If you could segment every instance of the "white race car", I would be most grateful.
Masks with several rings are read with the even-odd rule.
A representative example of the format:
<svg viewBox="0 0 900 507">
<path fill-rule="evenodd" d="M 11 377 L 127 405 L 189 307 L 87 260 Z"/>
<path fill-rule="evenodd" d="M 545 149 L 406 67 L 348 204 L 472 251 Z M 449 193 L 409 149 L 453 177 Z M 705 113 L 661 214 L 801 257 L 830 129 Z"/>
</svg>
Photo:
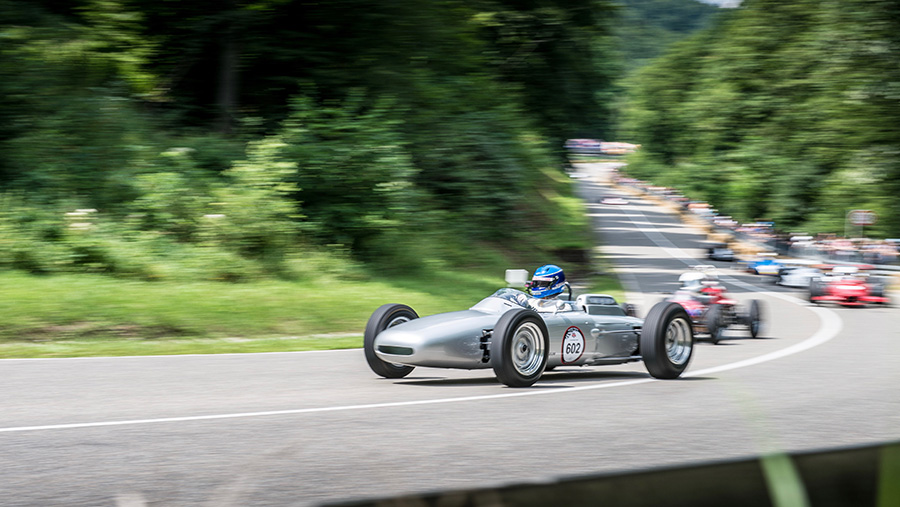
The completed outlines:
<svg viewBox="0 0 900 507">
<path fill-rule="evenodd" d="M 788 287 L 801 288 L 805 289 L 809 287 L 812 280 L 816 280 L 821 279 L 824 275 L 820 269 L 811 267 L 788 267 L 781 269 L 775 279 L 776 284 Z"/>
</svg>

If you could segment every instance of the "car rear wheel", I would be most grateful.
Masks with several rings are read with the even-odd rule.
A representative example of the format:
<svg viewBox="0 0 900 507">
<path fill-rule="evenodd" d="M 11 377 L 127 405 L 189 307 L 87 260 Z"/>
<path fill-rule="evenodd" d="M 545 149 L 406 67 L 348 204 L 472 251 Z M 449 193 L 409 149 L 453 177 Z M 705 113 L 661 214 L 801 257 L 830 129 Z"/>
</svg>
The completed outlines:
<svg viewBox="0 0 900 507">
<path fill-rule="evenodd" d="M 818 280 L 811 280 L 809 287 L 810 294 L 809 295 L 809 301 L 818 305 L 818 301 L 813 298 L 823 296 L 823 291 L 822 282 Z"/>
<path fill-rule="evenodd" d="M 492 367 L 499 381 L 510 387 L 527 387 L 532 385 L 540 378 L 546 367 L 549 349 L 549 335 L 546 325 L 541 317 L 533 310 L 510 310 L 500 318 L 492 333 L 490 353 Z"/>
<path fill-rule="evenodd" d="M 693 346 L 693 330 L 690 318 L 684 308 L 676 302 L 661 302 L 652 307 L 644 322 L 640 340 L 640 348 L 645 366 L 652 377 L 663 379 L 673 379 L 679 377 L 686 368 L 692 356 Z"/>
<path fill-rule="evenodd" d="M 378 308 L 369 319 L 364 334 L 364 351 L 367 362 L 374 373 L 386 378 L 403 378 L 413 371 L 414 367 L 387 362 L 379 358 L 375 352 L 375 338 L 384 330 L 418 318 L 417 314 L 410 306 L 399 304 L 387 304 Z"/>
</svg>

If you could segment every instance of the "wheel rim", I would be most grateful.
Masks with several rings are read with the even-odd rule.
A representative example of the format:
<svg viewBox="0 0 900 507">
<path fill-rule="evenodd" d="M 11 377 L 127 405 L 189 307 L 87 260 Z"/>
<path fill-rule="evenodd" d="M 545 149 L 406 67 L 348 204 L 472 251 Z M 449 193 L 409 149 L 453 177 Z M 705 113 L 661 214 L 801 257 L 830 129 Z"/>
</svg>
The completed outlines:
<svg viewBox="0 0 900 507">
<path fill-rule="evenodd" d="M 390 320 L 385 328 L 386 329 L 396 326 L 403 323 L 411 321 L 412 319 L 405 315 L 400 315 Z M 389 362 L 384 362 L 387 364 L 395 368 L 399 369 L 407 367 L 407 366 L 400 364 Z"/>
<path fill-rule="evenodd" d="M 390 328 L 403 323 L 408 322 L 411 320 L 408 316 L 403 315 L 395 317 L 391 320 L 390 320 L 385 329 Z"/>
<path fill-rule="evenodd" d="M 531 376 L 539 372 L 543 359 L 545 353 L 543 336 L 539 327 L 535 323 L 527 322 L 517 328 L 513 339 L 510 344 L 512 348 L 511 353 L 513 365 L 518 373 L 526 377 Z"/>
<path fill-rule="evenodd" d="M 665 344 L 667 356 L 672 363 L 679 366 L 686 363 L 690 356 L 692 348 L 692 340 L 690 326 L 686 320 L 682 318 L 675 318 L 667 325 Z"/>
</svg>

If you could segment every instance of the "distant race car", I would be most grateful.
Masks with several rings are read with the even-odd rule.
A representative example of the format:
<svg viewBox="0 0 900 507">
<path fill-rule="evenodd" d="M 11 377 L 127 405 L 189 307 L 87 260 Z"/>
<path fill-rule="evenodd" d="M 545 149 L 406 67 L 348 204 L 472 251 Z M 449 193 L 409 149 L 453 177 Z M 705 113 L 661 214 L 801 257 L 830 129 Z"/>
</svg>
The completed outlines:
<svg viewBox="0 0 900 507">
<path fill-rule="evenodd" d="M 762 321 L 761 304 L 758 300 L 754 299 L 745 307 L 738 305 L 737 301 L 727 297 L 725 287 L 719 284 L 711 266 L 695 266 L 695 270 L 680 275 L 681 288 L 665 301 L 675 302 L 683 306 L 691 318 L 697 334 L 708 334 L 710 340 L 715 344 L 719 343 L 728 327 L 737 325 L 747 327 L 752 338 L 756 338 L 760 333 Z"/>
<path fill-rule="evenodd" d="M 725 244 L 717 244 L 709 247 L 707 251 L 707 257 L 712 260 L 730 262 L 734 261 L 734 251 Z"/>
<path fill-rule="evenodd" d="M 642 361 L 653 378 L 676 379 L 686 368 L 692 356 L 694 339 L 691 319 L 681 305 L 662 301 L 652 308 L 644 320 L 626 315 L 628 308 L 617 305 L 614 298 L 600 294 L 581 295 L 574 301 L 534 298 L 519 290 L 506 288 L 497 291 L 467 310 L 436 314 L 420 318 L 411 307 L 401 304 L 386 304 L 377 309 L 368 320 L 364 336 L 364 353 L 369 366 L 378 375 L 388 378 L 403 378 L 417 366 L 468 369 L 492 368 L 499 381 L 510 387 L 530 387 L 548 370 L 560 366 L 596 366 Z"/>
<path fill-rule="evenodd" d="M 600 202 L 601 204 L 610 205 L 626 205 L 629 203 L 626 199 L 618 197 L 605 197 Z"/>
<path fill-rule="evenodd" d="M 788 267 L 783 267 L 776 276 L 773 283 L 787 287 L 800 288 L 808 288 L 813 280 L 821 279 L 824 275 L 822 270 L 814 267 L 798 266 L 792 266 Z"/>
<path fill-rule="evenodd" d="M 775 254 L 758 254 L 756 259 L 751 260 L 747 263 L 746 270 L 751 273 L 759 275 L 776 276 L 782 266 L 781 262 L 775 259 Z"/>
<path fill-rule="evenodd" d="M 889 305 L 890 300 L 886 293 L 886 284 L 883 279 L 876 277 L 871 277 L 861 273 L 856 266 L 836 266 L 830 274 L 811 282 L 809 286 L 809 301 L 816 304 L 831 302 L 844 306 L 865 306 L 870 303 Z"/>
</svg>

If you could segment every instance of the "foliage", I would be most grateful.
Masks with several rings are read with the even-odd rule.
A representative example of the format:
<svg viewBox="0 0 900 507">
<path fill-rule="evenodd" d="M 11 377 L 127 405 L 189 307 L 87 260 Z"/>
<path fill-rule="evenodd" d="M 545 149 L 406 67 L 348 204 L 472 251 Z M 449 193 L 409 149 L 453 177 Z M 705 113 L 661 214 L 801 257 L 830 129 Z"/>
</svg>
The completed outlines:
<svg viewBox="0 0 900 507">
<path fill-rule="evenodd" d="M 420 271 L 450 264 L 470 266 L 493 244 L 502 244 L 510 256 L 523 249 L 545 255 L 563 247 L 586 247 L 586 225 L 570 203 L 571 187 L 557 181 L 561 140 L 576 134 L 609 131 L 611 80 L 616 71 L 610 33 L 612 6 L 601 0 L 554 0 L 537 4 L 506 0 L 415 2 L 238 0 L 231 2 L 152 2 L 145 0 L 81 0 L 75 2 L 0 0 L 0 217 L 0 266 L 38 273 L 92 272 L 144 280 L 203 279 L 250 281 L 265 277 L 294 278 L 307 271 L 303 259 L 325 244 L 350 266 L 360 259 L 386 270 Z"/>
<path fill-rule="evenodd" d="M 843 2 L 748 0 L 740 8 L 725 13 L 713 27 L 675 46 L 664 57 L 640 71 L 628 85 L 629 95 L 624 127 L 628 137 L 644 146 L 644 153 L 632 160 L 631 169 L 637 175 L 677 184 L 692 196 L 712 201 L 721 211 L 745 219 L 771 219 L 784 229 L 814 232 L 843 232 L 846 211 L 857 208 L 874 209 L 881 217 L 878 224 L 865 232 L 879 236 L 900 236 L 900 210 L 896 198 L 900 183 L 900 136 L 896 127 L 900 114 L 896 92 L 900 87 L 897 61 L 898 49 L 897 1 L 867 0 Z"/>
<path fill-rule="evenodd" d="M 614 51 L 613 32 L 615 9 L 611 2 L 596 0 L 581 2 L 521 2 L 513 0 L 495 0 L 477 3 L 480 11 L 472 18 L 487 41 L 486 54 L 490 63 L 504 82 L 515 84 L 521 92 L 524 107 L 538 120 L 542 133 L 554 142 L 554 146 L 561 147 L 565 139 L 576 137 L 605 137 L 611 130 L 612 102 L 608 99 L 620 70 L 618 55 Z"/>
<path fill-rule="evenodd" d="M 694 0 L 619 0 L 619 21 L 616 25 L 617 38 L 623 54 L 626 68 L 632 70 L 642 66 L 659 56 L 672 44 L 706 27 L 720 8 Z"/>
</svg>

